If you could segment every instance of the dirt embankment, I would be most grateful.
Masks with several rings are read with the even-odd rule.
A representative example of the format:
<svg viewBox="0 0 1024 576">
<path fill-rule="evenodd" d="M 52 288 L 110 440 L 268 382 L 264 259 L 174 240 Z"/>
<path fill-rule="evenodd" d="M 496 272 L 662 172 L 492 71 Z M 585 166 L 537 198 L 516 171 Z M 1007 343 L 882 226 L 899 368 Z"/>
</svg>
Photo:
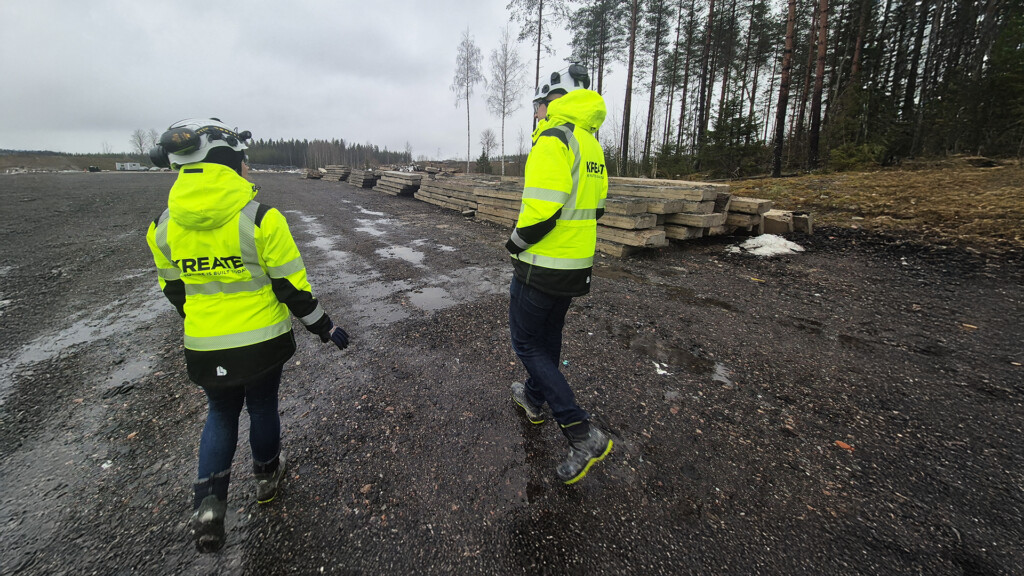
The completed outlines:
<svg viewBox="0 0 1024 576">
<path fill-rule="evenodd" d="M 816 223 L 896 235 L 927 244 L 944 244 L 997 253 L 1020 253 L 1024 248 L 1024 164 L 972 162 L 969 158 L 937 163 L 908 164 L 899 168 L 770 179 L 743 180 L 731 183 L 731 190 L 734 194 L 775 200 L 777 208 L 810 211 Z"/>
</svg>

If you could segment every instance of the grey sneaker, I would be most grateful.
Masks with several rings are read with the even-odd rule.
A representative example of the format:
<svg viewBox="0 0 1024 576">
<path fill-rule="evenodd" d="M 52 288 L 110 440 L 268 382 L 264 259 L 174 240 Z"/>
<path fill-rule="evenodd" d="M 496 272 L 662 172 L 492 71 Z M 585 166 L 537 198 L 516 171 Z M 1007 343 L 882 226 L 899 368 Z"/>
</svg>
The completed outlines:
<svg viewBox="0 0 1024 576">
<path fill-rule="evenodd" d="M 541 407 L 532 404 L 527 398 L 524 384 L 520 382 L 513 382 L 511 386 L 511 395 L 514 402 L 521 407 L 532 424 L 542 424 L 545 420 Z"/>
<path fill-rule="evenodd" d="M 277 495 L 280 485 L 285 476 L 286 468 L 286 460 L 284 452 L 280 452 L 279 457 L 279 463 L 277 468 L 274 472 L 263 474 L 255 474 L 256 483 L 257 501 L 260 504 L 267 504 L 274 500 Z"/>
<path fill-rule="evenodd" d="M 589 433 L 582 438 L 574 439 L 570 434 L 566 434 L 570 447 L 567 458 L 557 467 L 556 472 L 559 478 L 567 485 L 572 484 L 582 479 L 587 473 L 593 464 L 602 460 L 612 451 L 613 441 L 599 428 L 593 424 L 589 424 Z"/>
<path fill-rule="evenodd" d="M 201 553 L 216 552 L 223 547 L 225 539 L 224 521 L 226 512 L 226 501 L 222 500 L 211 494 L 205 497 L 192 516 L 191 521 L 196 549 Z"/>
</svg>

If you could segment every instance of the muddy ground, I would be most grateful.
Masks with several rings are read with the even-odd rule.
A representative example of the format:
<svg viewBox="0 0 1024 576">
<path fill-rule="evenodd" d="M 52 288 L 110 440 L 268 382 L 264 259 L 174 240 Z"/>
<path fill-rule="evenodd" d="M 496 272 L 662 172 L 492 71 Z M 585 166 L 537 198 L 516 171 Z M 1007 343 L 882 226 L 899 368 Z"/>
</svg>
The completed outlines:
<svg viewBox="0 0 1024 576">
<path fill-rule="evenodd" d="M 0 176 L 0 400 L 0 560 L 3 574 L 950 574 L 1020 574 L 1024 563 L 1024 349 L 1024 263 L 1020 260 L 919 244 L 857 230 L 826 228 L 796 240 L 806 252 L 767 259 L 727 251 L 739 238 L 693 241 L 624 260 L 599 257 L 591 296 L 576 300 L 567 318 L 564 369 L 582 404 L 612 431 L 616 450 L 578 485 L 565 488 L 552 473 L 565 448 L 553 422 L 530 426 L 508 400 L 508 383 L 523 376 L 506 336 L 509 264 L 502 245 L 509 231 L 413 200 L 287 174 L 254 174 L 262 200 L 287 214 L 318 295 L 331 315 L 352 334 L 353 345 L 343 353 L 300 330 L 298 352 L 285 368 L 282 395 L 283 437 L 292 467 L 278 500 L 256 507 L 243 417 L 229 504 L 227 545 L 219 555 L 197 555 L 186 530 L 205 398 L 184 374 L 180 320 L 159 292 L 144 238 L 147 223 L 162 211 L 173 175 L 100 173 Z"/>
</svg>

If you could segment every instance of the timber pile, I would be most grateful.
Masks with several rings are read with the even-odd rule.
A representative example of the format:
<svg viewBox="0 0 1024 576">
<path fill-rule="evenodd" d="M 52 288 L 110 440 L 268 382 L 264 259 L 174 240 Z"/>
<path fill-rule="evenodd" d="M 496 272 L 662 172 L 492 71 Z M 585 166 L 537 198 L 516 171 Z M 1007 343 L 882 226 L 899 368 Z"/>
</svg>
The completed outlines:
<svg viewBox="0 0 1024 576">
<path fill-rule="evenodd" d="M 795 231 L 811 233 L 811 214 L 772 210 L 772 201 L 732 196 L 728 191 L 728 185 L 699 182 L 624 178 L 609 178 L 609 191 L 604 214 L 597 225 L 597 250 L 606 254 L 622 257 L 650 248 L 667 246 L 670 240 L 683 240 L 742 232 L 750 234 L 773 233 L 783 234 Z M 515 226 L 519 214 L 523 182 L 521 178 L 506 178 L 500 181 L 478 177 L 460 177 L 424 180 L 415 198 L 465 214 L 475 209 L 475 219 L 491 222 L 510 229 Z"/>
<path fill-rule="evenodd" d="M 420 188 L 414 195 L 416 199 L 444 208 L 457 211 L 461 213 L 474 212 L 477 206 L 473 191 L 474 182 L 466 178 L 432 178 L 422 182 Z"/>
<path fill-rule="evenodd" d="M 521 203 L 523 183 L 514 179 L 501 182 L 477 186 L 473 190 L 477 203 L 476 219 L 490 222 L 504 226 L 510 229 L 514 227 L 518 219 Z"/>
<path fill-rule="evenodd" d="M 364 188 L 372 188 L 376 183 L 379 176 L 372 170 L 362 170 L 352 169 L 348 179 L 349 183 L 354 186 Z"/>
<path fill-rule="evenodd" d="M 318 169 L 308 169 L 305 175 L 305 178 L 310 179 L 321 179 L 324 174 Z"/>
<path fill-rule="evenodd" d="M 351 170 L 349 167 L 341 165 L 326 165 L 323 177 L 324 180 L 333 181 L 344 181 L 349 177 Z"/>
<path fill-rule="evenodd" d="M 421 187 L 422 174 L 394 171 L 384 171 L 373 190 L 385 193 L 394 196 L 412 196 Z"/>
</svg>

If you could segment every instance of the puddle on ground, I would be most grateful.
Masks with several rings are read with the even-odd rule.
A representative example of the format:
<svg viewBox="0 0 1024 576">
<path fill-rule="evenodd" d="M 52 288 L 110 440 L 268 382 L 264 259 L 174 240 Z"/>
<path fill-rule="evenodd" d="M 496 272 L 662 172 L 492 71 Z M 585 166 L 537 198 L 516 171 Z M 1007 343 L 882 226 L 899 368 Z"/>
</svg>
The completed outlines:
<svg viewBox="0 0 1024 576">
<path fill-rule="evenodd" d="M 387 233 L 378 227 L 391 224 L 395 221 L 385 218 L 383 219 L 376 219 L 372 220 L 368 219 L 356 219 L 356 221 L 359 226 L 355 228 L 356 231 L 363 232 L 375 236 L 382 236 Z"/>
<path fill-rule="evenodd" d="M 733 385 L 733 371 L 724 364 L 701 356 L 693 352 L 669 345 L 648 335 L 642 335 L 633 339 L 630 343 L 630 349 L 640 352 L 651 358 L 656 362 L 668 367 L 669 374 L 673 369 L 681 367 L 692 373 L 702 376 L 710 376 L 713 383 L 728 387 Z"/>
<path fill-rule="evenodd" d="M 404 260 L 416 266 L 422 266 L 422 262 L 425 256 L 424 253 L 405 246 L 391 246 L 378 249 L 374 252 L 380 256 L 386 258 Z"/>
<path fill-rule="evenodd" d="M 364 208 L 362 206 L 356 205 L 356 209 L 360 212 L 358 213 L 374 216 L 385 216 L 386 214 L 382 212 L 371 211 Z"/>
<path fill-rule="evenodd" d="M 56 334 L 47 334 L 27 343 L 9 359 L 5 359 L 0 370 L 0 405 L 4 404 L 14 379 L 14 374 L 23 366 L 51 359 L 73 346 L 96 341 L 118 334 L 126 334 L 131 332 L 138 326 L 144 325 L 171 309 L 156 283 L 152 282 L 125 299 L 129 306 L 123 302 L 111 304 L 97 310 L 94 315 L 78 319 L 63 328 Z"/>
<path fill-rule="evenodd" d="M 125 382 L 132 382 L 149 374 L 153 368 L 150 362 L 146 360 L 133 359 L 121 363 L 112 373 L 108 375 L 103 387 L 106 388 L 113 388 L 118 386 Z"/>
<path fill-rule="evenodd" d="M 439 310 L 453 306 L 458 303 L 453 301 L 450 294 L 442 288 L 436 287 L 425 287 L 408 293 L 409 302 L 421 309 L 429 311 Z"/>
</svg>

